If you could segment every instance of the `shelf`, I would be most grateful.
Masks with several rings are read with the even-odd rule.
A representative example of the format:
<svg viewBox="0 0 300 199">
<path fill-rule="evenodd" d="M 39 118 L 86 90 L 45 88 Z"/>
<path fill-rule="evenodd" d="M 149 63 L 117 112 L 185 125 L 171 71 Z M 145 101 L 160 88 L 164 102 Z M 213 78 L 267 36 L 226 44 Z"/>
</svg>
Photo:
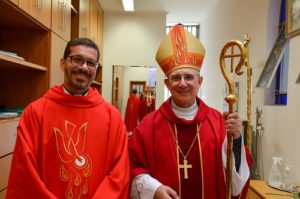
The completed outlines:
<svg viewBox="0 0 300 199">
<path fill-rule="evenodd" d="M 92 83 L 92 84 L 96 85 L 100 85 L 101 87 L 102 83 L 103 82 L 99 82 L 94 80 Z"/>
<path fill-rule="evenodd" d="M 32 69 L 44 71 L 47 71 L 47 68 L 42 66 L 25 61 L 20 59 L 8 56 L 9 55 L 0 54 L 0 64 L 2 68 L 2 65 L 9 65 L 9 67 L 15 67 L 27 69 Z"/>
<path fill-rule="evenodd" d="M 10 122 L 18 121 L 20 117 L 14 117 L 14 118 L 0 119 L 0 124 L 2 124 Z"/>
<path fill-rule="evenodd" d="M 74 6 L 72 4 L 71 6 L 71 14 L 73 14 L 77 15 L 78 13 L 78 12 Z"/>
</svg>

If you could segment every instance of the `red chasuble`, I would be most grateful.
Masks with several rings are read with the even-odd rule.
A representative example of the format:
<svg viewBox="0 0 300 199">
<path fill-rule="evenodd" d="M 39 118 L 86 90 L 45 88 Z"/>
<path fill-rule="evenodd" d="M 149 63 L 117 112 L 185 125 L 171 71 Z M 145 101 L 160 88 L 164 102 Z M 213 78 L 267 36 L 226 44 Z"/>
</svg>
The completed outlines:
<svg viewBox="0 0 300 199">
<path fill-rule="evenodd" d="M 146 115 L 151 112 L 155 110 L 155 98 L 151 96 L 146 96 L 148 95 L 144 96 L 141 102 L 139 113 L 139 121 L 143 121 L 142 120 L 145 116 Z"/>
<path fill-rule="evenodd" d="M 127 103 L 125 117 L 125 123 L 127 130 L 132 132 L 135 128 L 137 126 L 139 115 L 140 100 L 138 96 L 134 94 L 133 94 L 128 98 Z"/>
<path fill-rule="evenodd" d="M 7 198 L 37 199 L 68 198 L 108 198 L 113 199 L 128 198 L 129 172 L 129 166 L 126 129 L 124 124 L 118 111 L 101 97 L 96 89 L 90 88 L 87 96 L 73 96 L 64 93 L 62 86 L 52 88 L 41 98 L 29 105 L 22 114 L 18 128 L 18 133 L 13 158 L 7 194 Z"/>
<path fill-rule="evenodd" d="M 147 115 L 139 126 L 137 127 L 129 141 L 129 152 L 131 164 L 131 177 L 133 178 L 141 174 L 146 173 L 155 178 L 163 184 L 171 187 L 179 194 L 181 199 L 221 199 L 225 198 L 225 172 L 222 165 L 222 157 L 221 148 L 226 135 L 224 124 L 224 119 L 221 113 L 209 107 L 202 101 L 198 97 L 197 101 L 199 108 L 194 120 L 190 121 L 176 117 L 170 105 L 170 100 L 166 101 L 158 110 Z M 187 175 L 188 179 L 185 178 L 184 169 L 179 168 L 184 166 L 184 156 L 186 157 Z M 245 186 L 244 188 L 245 192 L 249 186 Z"/>
</svg>

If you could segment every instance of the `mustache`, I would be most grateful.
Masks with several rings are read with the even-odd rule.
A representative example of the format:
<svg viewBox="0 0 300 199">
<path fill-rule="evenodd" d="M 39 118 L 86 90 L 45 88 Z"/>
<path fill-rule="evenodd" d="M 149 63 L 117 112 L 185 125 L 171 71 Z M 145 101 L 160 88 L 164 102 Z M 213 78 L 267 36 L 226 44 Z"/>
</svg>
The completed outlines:
<svg viewBox="0 0 300 199">
<path fill-rule="evenodd" d="M 88 73 L 90 72 L 85 71 L 78 69 L 80 70 L 74 70 L 70 73 L 75 74 L 81 74 L 85 75 L 89 77 L 92 76 Z"/>
</svg>

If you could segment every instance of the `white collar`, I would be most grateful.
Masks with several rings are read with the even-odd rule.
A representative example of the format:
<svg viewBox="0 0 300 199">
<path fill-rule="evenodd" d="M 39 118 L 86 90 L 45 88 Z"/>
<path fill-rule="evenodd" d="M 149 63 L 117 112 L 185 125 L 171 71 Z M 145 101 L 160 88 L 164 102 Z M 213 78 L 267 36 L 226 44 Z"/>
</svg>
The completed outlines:
<svg viewBox="0 0 300 199">
<path fill-rule="evenodd" d="M 195 101 L 190 107 L 184 108 L 180 107 L 175 104 L 173 100 L 171 100 L 171 107 L 177 117 L 182 118 L 188 120 L 193 120 L 198 110 L 198 105 L 196 101 L 195 99 Z"/>
<path fill-rule="evenodd" d="M 88 94 L 88 92 L 87 92 L 83 94 L 73 94 L 71 93 L 63 86 L 64 93 L 75 96 L 87 96 Z"/>
</svg>

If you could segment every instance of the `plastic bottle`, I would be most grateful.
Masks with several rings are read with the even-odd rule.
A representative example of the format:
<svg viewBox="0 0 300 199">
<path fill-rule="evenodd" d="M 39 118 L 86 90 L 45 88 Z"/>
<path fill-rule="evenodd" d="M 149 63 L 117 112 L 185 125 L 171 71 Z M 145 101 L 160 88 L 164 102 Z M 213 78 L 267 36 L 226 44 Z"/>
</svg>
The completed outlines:
<svg viewBox="0 0 300 199">
<path fill-rule="evenodd" d="M 284 185 L 286 190 L 288 191 L 292 189 L 292 183 L 290 171 L 291 169 L 291 165 L 286 165 L 284 174 Z"/>
<path fill-rule="evenodd" d="M 281 175 L 279 167 L 280 167 L 282 158 L 280 157 L 272 157 L 273 161 L 273 162 L 269 175 L 269 185 L 271 186 L 280 188 L 282 184 L 281 181 Z"/>
</svg>

